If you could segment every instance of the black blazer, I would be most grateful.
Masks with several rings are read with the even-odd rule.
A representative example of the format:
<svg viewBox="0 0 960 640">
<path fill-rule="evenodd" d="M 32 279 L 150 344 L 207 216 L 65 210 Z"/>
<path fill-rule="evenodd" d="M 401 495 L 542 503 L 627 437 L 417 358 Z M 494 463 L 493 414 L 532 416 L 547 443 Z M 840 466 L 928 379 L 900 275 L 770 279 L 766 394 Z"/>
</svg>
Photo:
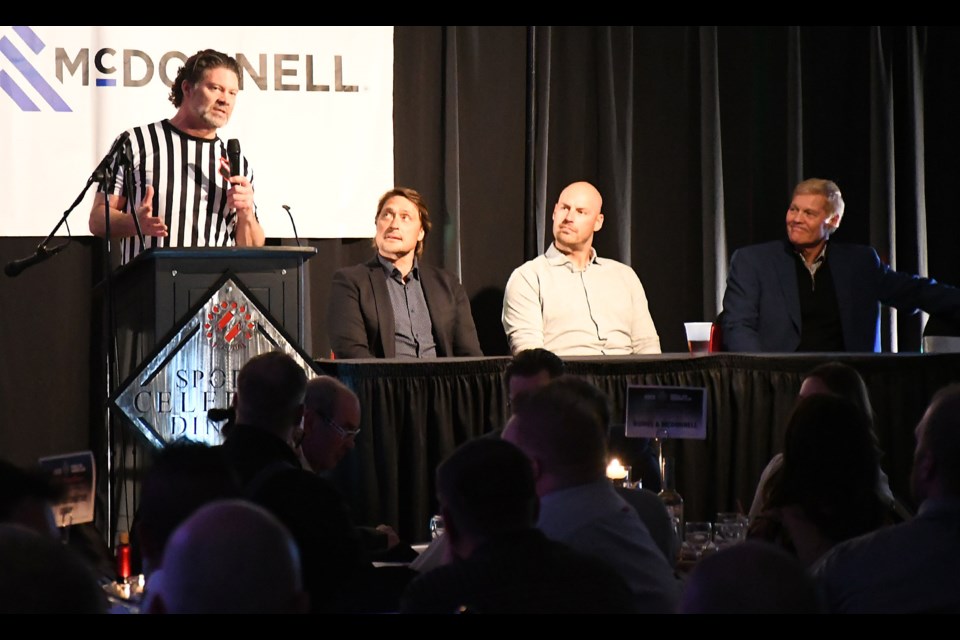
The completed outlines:
<svg viewBox="0 0 960 640">
<path fill-rule="evenodd" d="M 334 357 L 339 359 L 356 358 L 392 358 L 396 356 L 393 311 L 382 265 L 375 257 L 366 263 L 340 269 L 334 273 L 328 313 L 328 331 Z M 455 276 L 441 269 L 420 263 L 418 265 L 421 284 L 429 312 L 438 356 L 482 356 L 469 301 L 462 286 Z"/>
<path fill-rule="evenodd" d="M 787 241 L 774 241 L 742 248 L 732 255 L 723 305 L 722 329 L 726 350 L 741 352 L 794 352 L 800 342 L 800 306 L 796 272 L 796 257 Z M 839 306 L 846 352 L 880 352 L 879 315 L 881 304 L 893 306 L 902 312 L 913 313 L 918 309 L 952 318 L 960 318 L 960 289 L 930 279 L 894 271 L 882 263 L 873 247 L 831 241 L 826 252 Z"/>
</svg>

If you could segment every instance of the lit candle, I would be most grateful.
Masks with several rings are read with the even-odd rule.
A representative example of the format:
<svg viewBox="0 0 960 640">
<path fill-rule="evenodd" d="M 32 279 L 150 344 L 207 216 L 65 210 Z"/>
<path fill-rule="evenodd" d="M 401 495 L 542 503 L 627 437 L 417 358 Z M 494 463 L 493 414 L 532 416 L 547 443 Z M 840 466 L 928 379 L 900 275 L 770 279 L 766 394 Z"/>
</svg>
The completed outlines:
<svg viewBox="0 0 960 640">
<path fill-rule="evenodd" d="M 628 471 L 620 462 L 617 458 L 613 458 L 606 469 L 606 474 L 609 480 L 621 480 L 627 479 Z"/>
</svg>

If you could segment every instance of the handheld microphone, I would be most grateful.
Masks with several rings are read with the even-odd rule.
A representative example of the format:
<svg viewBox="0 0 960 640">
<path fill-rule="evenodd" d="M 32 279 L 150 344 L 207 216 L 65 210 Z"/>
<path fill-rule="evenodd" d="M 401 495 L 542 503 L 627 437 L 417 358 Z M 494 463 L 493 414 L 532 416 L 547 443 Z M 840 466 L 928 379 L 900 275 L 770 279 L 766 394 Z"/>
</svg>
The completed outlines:
<svg viewBox="0 0 960 640">
<path fill-rule="evenodd" d="M 96 180 L 103 176 L 114 160 L 116 155 L 122 150 L 126 148 L 127 143 L 130 137 L 129 131 L 124 131 L 115 140 L 108 153 L 99 164 L 92 174 L 91 179 Z"/>
<path fill-rule="evenodd" d="M 230 176 L 236 176 L 240 175 L 240 155 L 241 155 L 239 139 L 229 139 L 227 143 L 227 152 L 230 165 Z"/>
<path fill-rule="evenodd" d="M 44 246 L 38 247 L 35 254 L 27 258 L 12 261 L 7 264 L 4 270 L 5 274 L 10 277 L 16 277 L 24 270 L 35 264 L 42 262 L 63 250 L 67 243 L 48 249 Z"/>
<path fill-rule="evenodd" d="M 291 208 L 287 205 L 283 203 L 282 207 L 287 213 L 291 221 L 294 233 L 298 246 L 302 246 L 295 224 L 294 219 L 291 212 Z"/>
</svg>

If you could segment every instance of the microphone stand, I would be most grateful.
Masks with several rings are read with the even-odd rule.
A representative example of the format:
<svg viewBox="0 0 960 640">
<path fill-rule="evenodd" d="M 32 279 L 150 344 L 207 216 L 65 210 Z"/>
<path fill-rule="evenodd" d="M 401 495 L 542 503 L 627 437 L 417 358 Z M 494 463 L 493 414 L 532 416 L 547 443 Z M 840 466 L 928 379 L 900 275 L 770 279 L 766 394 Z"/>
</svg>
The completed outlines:
<svg viewBox="0 0 960 640">
<path fill-rule="evenodd" d="M 33 256 L 8 263 L 4 272 L 10 277 L 14 277 L 27 268 L 45 260 L 63 250 L 72 239 L 53 247 L 47 247 L 62 225 L 67 224 L 67 218 L 83 199 L 91 186 L 97 181 L 104 196 L 105 244 L 104 258 L 105 286 L 104 309 L 105 321 L 101 326 L 106 328 L 106 336 L 102 336 L 106 351 L 105 374 L 105 399 L 104 416 L 106 431 L 106 477 L 107 510 L 106 519 L 112 547 L 116 524 L 113 510 L 114 498 L 114 481 L 112 412 L 110 406 L 115 371 L 117 367 L 115 313 L 114 313 L 111 254 L 109 197 L 115 183 L 116 169 L 125 164 L 127 172 L 125 187 L 127 200 L 131 207 L 138 239 L 144 246 L 144 238 L 136 212 L 136 203 L 132 200 L 133 192 L 131 179 L 133 163 L 132 153 L 127 134 L 116 142 L 88 179 L 85 186 L 46 238 L 40 242 Z"/>
<path fill-rule="evenodd" d="M 94 181 L 94 176 L 91 176 L 83 189 L 68 209 L 64 211 L 59 221 L 47 237 L 39 243 L 32 257 L 12 261 L 5 266 L 5 273 L 10 277 L 15 277 L 23 270 L 33 265 L 43 261 L 63 250 L 70 242 L 72 238 L 68 238 L 67 241 L 54 247 L 47 246 L 52 240 L 61 226 L 65 224 L 69 215 L 84 198 L 87 192 Z"/>
<path fill-rule="evenodd" d="M 133 186 L 132 182 L 133 166 L 132 149 L 126 139 L 116 153 L 112 150 L 91 175 L 90 182 L 99 182 L 103 194 L 104 236 L 103 266 L 104 280 L 102 338 L 105 348 L 104 412 L 106 443 L 106 515 L 108 544 L 113 550 L 118 526 L 119 510 L 115 508 L 123 491 L 126 481 L 123 471 L 126 443 L 120 428 L 120 474 L 114 461 L 114 442 L 117 438 L 113 428 L 113 416 L 111 401 L 116 379 L 119 375 L 119 362 L 113 280 L 110 203 L 110 198 L 116 179 L 116 170 L 123 167 L 125 171 L 124 189 L 127 205 L 130 209 L 140 246 L 144 248 L 144 238 L 136 211 L 136 203 L 133 199 Z"/>
<path fill-rule="evenodd" d="M 66 248 L 73 238 L 68 236 L 67 241 L 53 247 L 47 246 L 53 239 L 60 228 L 66 223 L 69 216 L 84 198 L 87 192 L 95 181 L 103 185 L 113 179 L 113 165 L 126 159 L 128 167 L 132 167 L 132 152 L 128 143 L 122 144 L 123 154 L 121 155 L 112 150 L 104 159 L 91 175 L 84 187 L 72 204 L 64 212 L 56 225 L 46 238 L 39 243 L 33 255 L 29 257 L 9 262 L 5 268 L 5 273 L 10 277 L 15 277 L 23 271 L 33 265 L 44 261 Z M 144 239 L 138 218 L 134 215 L 136 231 L 142 246 Z M 133 191 L 129 179 L 125 184 L 128 199 Z M 107 236 L 109 237 L 109 215 L 106 219 Z"/>
</svg>

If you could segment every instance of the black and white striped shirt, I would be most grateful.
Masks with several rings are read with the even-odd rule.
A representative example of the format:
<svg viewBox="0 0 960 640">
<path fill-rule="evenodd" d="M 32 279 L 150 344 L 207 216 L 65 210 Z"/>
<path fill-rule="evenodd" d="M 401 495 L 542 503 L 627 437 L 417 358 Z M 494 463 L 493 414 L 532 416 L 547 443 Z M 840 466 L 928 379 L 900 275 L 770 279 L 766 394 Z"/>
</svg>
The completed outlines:
<svg viewBox="0 0 960 640">
<path fill-rule="evenodd" d="M 163 218 L 168 228 L 168 237 L 146 237 L 144 248 L 136 236 L 125 238 L 121 242 L 122 262 L 127 263 L 143 250 L 156 247 L 229 246 L 235 243 L 236 212 L 226 210 L 227 192 L 230 185 L 221 172 L 221 158 L 227 159 L 226 143 L 218 137 L 211 139 L 196 138 L 177 129 L 166 120 L 129 129 L 133 158 L 133 197 L 127 199 L 124 211 L 131 213 L 144 197 L 147 184 L 154 187 L 153 214 Z M 113 195 L 127 196 L 125 188 L 126 172 L 119 167 Z M 253 172 L 246 158 L 241 156 L 241 173 L 253 182 Z"/>
</svg>

